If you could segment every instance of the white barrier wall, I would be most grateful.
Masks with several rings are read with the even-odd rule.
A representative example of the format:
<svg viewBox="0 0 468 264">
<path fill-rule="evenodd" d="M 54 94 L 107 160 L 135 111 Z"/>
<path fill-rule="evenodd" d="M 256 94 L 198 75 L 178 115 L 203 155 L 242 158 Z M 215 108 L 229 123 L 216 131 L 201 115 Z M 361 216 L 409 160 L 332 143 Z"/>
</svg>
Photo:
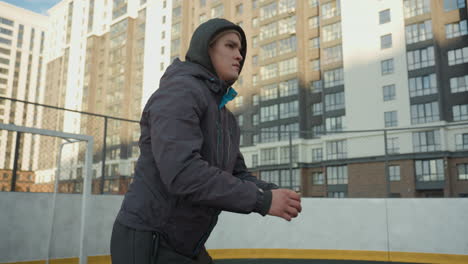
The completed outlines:
<svg viewBox="0 0 468 264">
<path fill-rule="evenodd" d="M 258 248 L 318 249 L 388 251 L 452 254 L 468 255 L 468 198 L 416 199 L 329 199 L 303 198 L 303 211 L 299 218 L 289 222 L 273 217 L 262 217 L 256 214 L 244 215 L 222 212 L 219 222 L 207 244 L 207 249 Z M 51 219 L 52 194 L 0 192 L 0 263 L 46 259 Z M 52 258 L 78 257 L 81 195 L 59 194 L 57 200 L 52 241 Z M 90 197 L 85 243 L 87 256 L 109 255 L 109 243 L 113 221 L 124 196 L 104 195 Z"/>
</svg>

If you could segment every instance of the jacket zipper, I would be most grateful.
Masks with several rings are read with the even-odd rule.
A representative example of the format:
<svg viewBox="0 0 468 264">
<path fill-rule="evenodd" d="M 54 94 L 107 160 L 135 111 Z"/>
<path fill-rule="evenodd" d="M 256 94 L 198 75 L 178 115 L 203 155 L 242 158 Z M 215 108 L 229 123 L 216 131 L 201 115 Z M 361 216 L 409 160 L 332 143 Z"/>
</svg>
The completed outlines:
<svg viewBox="0 0 468 264">
<path fill-rule="evenodd" d="M 220 147 L 222 138 L 221 129 L 221 112 L 222 111 L 218 110 L 218 120 L 216 124 L 217 128 L 217 135 L 216 152 L 216 159 L 219 163 L 220 161 L 222 162 L 220 158 Z M 220 166 L 222 166 L 222 164 L 217 164 Z"/>
</svg>

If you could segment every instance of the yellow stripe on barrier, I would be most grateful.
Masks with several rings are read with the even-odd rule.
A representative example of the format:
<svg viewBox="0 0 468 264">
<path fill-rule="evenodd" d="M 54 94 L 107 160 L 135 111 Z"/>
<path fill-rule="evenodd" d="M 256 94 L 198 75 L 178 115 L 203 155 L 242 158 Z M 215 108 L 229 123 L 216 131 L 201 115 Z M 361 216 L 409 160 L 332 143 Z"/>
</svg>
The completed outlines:
<svg viewBox="0 0 468 264">
<path fill-rule="evenodd" d="M 401 252 L 371 251 L 347 250 L 327 250 L 305 249 L 210 249 L 209 252 L 213 259 L 304 259 L 340 260 L 382 261 L 420 263 L 453 264 L 468 264 L 468 255 L 443 254 L 425 253 Z M 111 259 L 109 255 L 103 256 L 92 256 L 88 257 L 88 264 L 111 264 Z M 51 264 L 79 264 L 79 258 L 67 258 L 65 259 L 57 259 L 51 260 Z M 45 260 L 9 263 L 7 264 L 45 264 Z"/>
<path fill-rule="evenodd" d="M 410 262 L 415 263 L 427 263 L 450 264 L 468 264 L 468 255 L 443 254 L 402 252 L 370 251 L 348 250 L 326 250 L 304 249 L 214 249 L 208 250 L 213 259 L 246 259 L 250 258 L 259 259 L 321 259 L 374 261 Z"/>
</svg>

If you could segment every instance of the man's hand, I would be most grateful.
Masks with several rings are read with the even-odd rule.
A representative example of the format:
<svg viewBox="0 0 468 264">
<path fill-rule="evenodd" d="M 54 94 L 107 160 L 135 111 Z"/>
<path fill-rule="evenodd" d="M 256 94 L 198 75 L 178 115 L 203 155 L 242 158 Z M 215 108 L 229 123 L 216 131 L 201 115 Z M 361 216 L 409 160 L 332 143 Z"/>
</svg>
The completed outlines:
<svg viewBox="0 0 468 264">
<path fill-rule="evenodd" d="M 287 189 L 275 189 L 271 190 L 272 194 L 272 199 L 271 206 L 268 213 L 270 215 L 280 217 L 290 222 L 292 218 L 297 217 L 299 213 L 302 209 L 300 202 L 300 196 L 295 192 L 291 190 Z"/>
</svg>

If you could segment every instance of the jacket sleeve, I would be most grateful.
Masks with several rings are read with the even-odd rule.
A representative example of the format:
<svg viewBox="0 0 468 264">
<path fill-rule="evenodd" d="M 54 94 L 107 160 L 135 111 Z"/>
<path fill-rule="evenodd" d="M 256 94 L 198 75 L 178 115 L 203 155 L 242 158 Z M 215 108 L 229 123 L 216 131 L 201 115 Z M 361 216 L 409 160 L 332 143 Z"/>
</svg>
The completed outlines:
<svg viewBox="0 0 468 264">
<path fill-rule="evenodd" d="M 190 201 L 195 204 L 203 205 L 223 210 L 240 213 L 257 212 L 265 216 L 264 202 L 265 195 L 254 183 L 242 180 L 216 167 L 209 165 L 201 156 L 200 152 L 203 141 L 203 135 L 200 124 L 201 117 L 207 108 L 207 103 L 200 88 L 201 82 L 188 76 L 181 76 L 161 81 L 161 88 L 152 97 L 146 109 L 150 128 L 152 152 L 163 183 L 171 194 Z"/>
<path fill-rule="evenodd" d="M 254 176 L 247 170 L 243 156 L 240 151 L 239 151 L 237 155 L 237 158 L 235 166 L 233 171 L 233 175 L 243 180 L 248 181 L 255 183 L 258 188 L 260 188 L 265 191 L 267 190 L 278 189 L 279 187 L 275 184 L 266 182 L 261 180 Z"/>
</svg>

